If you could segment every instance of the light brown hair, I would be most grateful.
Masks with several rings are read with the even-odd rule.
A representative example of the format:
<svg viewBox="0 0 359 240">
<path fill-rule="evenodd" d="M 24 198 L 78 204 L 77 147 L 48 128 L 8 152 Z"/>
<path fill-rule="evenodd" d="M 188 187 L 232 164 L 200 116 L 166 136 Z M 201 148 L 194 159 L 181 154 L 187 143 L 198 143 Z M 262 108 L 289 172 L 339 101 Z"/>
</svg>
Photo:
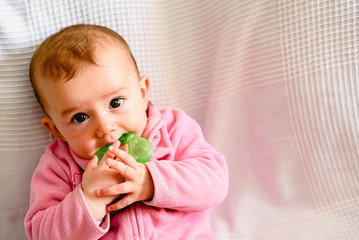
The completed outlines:
<svg viewBox="0 0 359 240">
<path fill-rule="evenodd" d="M 104 26 L 83 24 L 78 24 L 64 28 L 50 36 L 40 45 L 34 53 L 30 63 L 29 74 L 30 80 L 37 100 L 46 114 L 39 91 L 38 84 L 39 81 L 56 81 L 63 80 L 67 81 L 73 78 L 79 70 L 83 67 L 91 64 L 96 65 L 94 53 L 97 45 L 112 45 L 116 44 L 122 47 L 128 54 L 133 63 L 138 75 L 139 75 L 137 64 L 126 41 L 116 32 Z"/>
</svg>

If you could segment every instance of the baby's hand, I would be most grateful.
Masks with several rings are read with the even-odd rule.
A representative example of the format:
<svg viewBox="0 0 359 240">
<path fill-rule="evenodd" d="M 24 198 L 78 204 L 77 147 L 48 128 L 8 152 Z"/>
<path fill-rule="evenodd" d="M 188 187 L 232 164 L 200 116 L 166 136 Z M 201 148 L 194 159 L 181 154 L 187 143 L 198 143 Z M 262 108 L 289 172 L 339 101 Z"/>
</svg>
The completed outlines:
<svg viewBox="0 0 359 240">
<path fill-rule="evenodd" d="M 111 203 L 115 199 L 120 195 L 111 195 L 100 197 L 96 195 L 96 190 L 106 187 L 109 187 L 124 182 L 124 178 L 120 175 L 118 171 L 111 169 L 103 160 L 97 165 L 98 158 L 94 156 L 90 161 L 83 175 L 81 186 L 82 189 L 88 204 L 96 220 L 101 220 L 106 213 L 106 209 L 107 205 Z M 104 159 L 108 158 L 113 157 L 113 153 L 107 153 L 104 155 Z M 118 148 L 120 144 L 119 142 L 114 143 L 114 147 Z"/>
<path fill-rule="evenodd" d="M 140 201 L 149 200 L 153 198 L 154 190 L 153 181 L 150 173 L 145 164 L 139 163 L 130 155 L 126 152 L 113 145 L 109 148 L 109 152 L 116 156 L 116 160 L 109 158 L 106 159 L 106 163 L 110 169 L 116 170 L 117 172 L 125 178 L 124 182 L 117 184 L 113 186 L 103 188 L 96 191 L 97 196 L 101 197 L 110 196 L 117 196 L 121 194 L 127 194 L 122 199 L 108 207 L 108 211 L 114 211 L 125 207 L 135 202 Z"/>
</svg>

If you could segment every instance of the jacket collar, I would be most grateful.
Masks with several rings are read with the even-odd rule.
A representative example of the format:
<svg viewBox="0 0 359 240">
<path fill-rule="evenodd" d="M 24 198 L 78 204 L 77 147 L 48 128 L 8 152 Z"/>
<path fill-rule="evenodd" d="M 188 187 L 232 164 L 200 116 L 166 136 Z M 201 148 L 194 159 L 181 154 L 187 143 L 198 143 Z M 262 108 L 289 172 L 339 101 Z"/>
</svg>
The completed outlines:
<svg viewBox="0 0 359 240">
<path fill-rule="evenodd" d="M 159 129 L 163 126 L 163 123 L 162 116 L 158 108 L 157 108 L 150 100 L 148 104 L 147 115 L 147 123 L 143 133 L 142 132 L 142 137 L 146 138 L 147 139 L 152 143 L 152 142 L 157 134 L 159 133 Z"/>
</svg>

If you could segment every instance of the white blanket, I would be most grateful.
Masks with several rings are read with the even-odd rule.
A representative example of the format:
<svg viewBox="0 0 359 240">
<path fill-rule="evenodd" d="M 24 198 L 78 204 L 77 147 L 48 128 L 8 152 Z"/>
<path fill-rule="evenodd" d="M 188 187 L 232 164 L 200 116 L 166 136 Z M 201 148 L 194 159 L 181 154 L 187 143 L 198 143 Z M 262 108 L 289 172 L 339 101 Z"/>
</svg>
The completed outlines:
<svg viewBox="0 0 359 240">
<path fill-rule="evenodd" d="M 28 207 L 31 175 L 44 148 L 52 139 L 39 125 L 42 113 L 33 96 L 27 74 L 29 61 L 34 50 L 48 35 L 67 25 L 78 23 L 93 23 L 105 25 L 117 31 L 127 39 L 137 60 L 141 73 L 149 75 L 152 81 L 150 98 L 159 106 L 180 107 L 199 121 L 203 129 L 207 140 L 226 155 L 230 171 L 230 187 L 228 197 L 222 204 L 211 211 L 216 239 L 265 240 L 322 240 L 333 239 L 344 240 L 359 239 L 359 116 L 358 100 L 359 54 L 359 5 L 357 1 L 336 0 L 310 1 L 224 0 L 180 1 L 130 0 L 82 1 L 62 0 L 50 1 L 0 0 L 0 190 L 0 231 L 2 239 L 26 239 L 23 227 L 23 219 Z"/>
</svg>

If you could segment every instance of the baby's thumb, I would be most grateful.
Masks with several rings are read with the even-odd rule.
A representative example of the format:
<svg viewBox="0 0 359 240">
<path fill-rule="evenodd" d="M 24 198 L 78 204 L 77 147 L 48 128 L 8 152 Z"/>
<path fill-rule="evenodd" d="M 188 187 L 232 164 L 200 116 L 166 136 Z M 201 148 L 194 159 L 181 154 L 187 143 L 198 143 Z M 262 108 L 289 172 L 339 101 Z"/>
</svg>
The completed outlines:
<svg viewBox="0 0 359 240">
<path fill-rule="evenodd" d="M 93 156 L 93 157 L 89 162 L 87 168 L 92 169 L 96 168 L 98 164 L 97 165 L 98 160 L 97 156 Z"/>
</svg>

